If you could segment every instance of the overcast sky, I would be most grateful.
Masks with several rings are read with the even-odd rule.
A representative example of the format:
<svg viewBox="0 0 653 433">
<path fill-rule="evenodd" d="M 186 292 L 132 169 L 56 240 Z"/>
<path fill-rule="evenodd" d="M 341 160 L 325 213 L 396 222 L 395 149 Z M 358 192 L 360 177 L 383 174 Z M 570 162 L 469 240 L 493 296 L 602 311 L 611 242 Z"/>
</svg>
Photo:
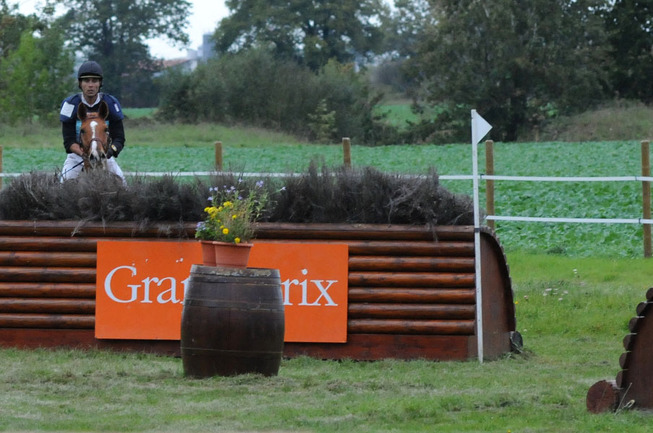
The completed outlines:
<svg viewBox="0 0 653 433">
<path fill-rule="evenodd" d="M 219 21 L 229 13 L 224 3 L 224 0 L 188 0 L 192 5 L 189 18 L 189 25 L 186 30 L 190 39 L 189 49 L 198 49 L 202 44 L 202 38 L 204 33 L 212 33 L 215 29 Z M 181 57 L 185 57 L 186 53 L 186 48 L 176 48 L 171 46 L 163 40 L 153 40 L 148 42 L 151 48 L 152 56 L 168 59 Z M 19 11 L 24 14 L 28 14 L 39 11 L 44 2 L 41 0 L 8 0 L 9 5 L 19 5 Z"/>
</svg>

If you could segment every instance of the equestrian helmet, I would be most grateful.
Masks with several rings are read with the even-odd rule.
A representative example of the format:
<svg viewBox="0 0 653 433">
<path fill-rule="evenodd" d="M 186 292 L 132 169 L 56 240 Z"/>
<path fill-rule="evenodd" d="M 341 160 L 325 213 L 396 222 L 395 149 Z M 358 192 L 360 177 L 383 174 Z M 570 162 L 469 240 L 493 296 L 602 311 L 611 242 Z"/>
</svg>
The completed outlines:
<svg viewBox="0 0 653 433">
<path fill-rule="evenodd" d="M 89 77 L 94 77 L 102 79 L 103 77 L 103 72 L 101 66 L 97 62 L 93 61 L 86 61 L 79 67 L 78 74 L 78 80 Z"/>
</svg>

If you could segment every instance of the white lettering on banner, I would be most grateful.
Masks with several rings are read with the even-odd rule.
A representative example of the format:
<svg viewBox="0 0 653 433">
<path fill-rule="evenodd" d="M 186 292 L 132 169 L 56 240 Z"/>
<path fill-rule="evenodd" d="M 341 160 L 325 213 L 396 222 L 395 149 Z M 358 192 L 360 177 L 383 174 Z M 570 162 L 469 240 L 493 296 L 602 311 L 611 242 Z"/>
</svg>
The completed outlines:
<svg viewBox="0 0 653 433">
<path fill-rule="evenodd" d="M 310 280 L 306 279 L 301 281 L 297 279 L 288 279 L 281 282 L 283 293 L 284 305 L 294 305 L 291 301 L 291 289 L 295 286 L 299 286 L 301 289 L 301 302 L 297 305 L 306 306 L 321 306 L 320 299 L 325 298 L 325 306 L 338 306 L 329 295 L 328 290 L 333 284 L 338 282 L 338 280 L 326 280 L 326 287 L 323 284 L 325 280 Z M 309 303 L 309 291 L 313 294 L 316 290 L 309 290 L 309 282 L 318 289 L 320 294 L 314 301 Z M 301 273 L 307 276 L 308 271 L 304 268 Z"/>
<path fill-rule="evenodd" d="M 175 304 L 181 302 L 177 295 L 177 280 L 173 277 L 166 277 L 162 278 L 152 277 L 147 277 L 140 281 L 143 284 L 129 284 L 125 285 L 130 289 L 131 296 L 127 299 L 122 299 L 116 296 L 112 287 L 112 280 L 117 271 L 122 270 L 130 270 L 132 278 L 137 275 L 137 268 L 133 266 L 118 266 L 110 271 L 107 275 L 104 282 L 104 288 L 105 292 L 110 299 L 119 303 L 130 303 L 139 300 L 139 289 L 143 287 L 143 296 L 140 303 L 153 303 L 151 296 L 151 292 L 157 291 L 162 288 L 162 284 L 169 281 L 169 286 L 167 289 L 160 291 L 156 297 L 156 303 L 160 304 L 171 303 Z M 190 278 L 187 278 L 181 282 L 185 293 Z"/>
</svg>

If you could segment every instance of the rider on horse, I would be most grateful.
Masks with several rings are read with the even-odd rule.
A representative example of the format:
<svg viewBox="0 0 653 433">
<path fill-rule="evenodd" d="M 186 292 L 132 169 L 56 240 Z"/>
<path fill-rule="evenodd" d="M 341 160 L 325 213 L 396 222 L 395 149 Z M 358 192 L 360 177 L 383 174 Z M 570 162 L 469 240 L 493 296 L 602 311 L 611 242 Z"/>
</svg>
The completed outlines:
<svg viewBox="0 0 653 433">
<path fill-rule="evenodd" d="M 62 172 L 63 180 L 76 178 L 82 170 L 84 153 L 81 144 L 79 133 L 78 107 L 81 102 L 86 106 L 88 112 L 98 112 L 102 101 L 105 101 L 109 108 L 107 120 L 111 142 L 106 152 L 107 160 L 107 169 L 125 180 L 122 171 L 115 159 L 124 146 L 125 138 L 123 123 L 124 116 L 119 101 L 111 95 L 99 92 L 102 85 L 103 73 L 99 63 L 92 61 L 87 61 L 81 65 L 78 71 L 78 84 L 81 92 L 65 99 L 62 103 L 60 114 L 60 119 L 62 126 L 63 142 L 67 155 Z"/>
</svg>

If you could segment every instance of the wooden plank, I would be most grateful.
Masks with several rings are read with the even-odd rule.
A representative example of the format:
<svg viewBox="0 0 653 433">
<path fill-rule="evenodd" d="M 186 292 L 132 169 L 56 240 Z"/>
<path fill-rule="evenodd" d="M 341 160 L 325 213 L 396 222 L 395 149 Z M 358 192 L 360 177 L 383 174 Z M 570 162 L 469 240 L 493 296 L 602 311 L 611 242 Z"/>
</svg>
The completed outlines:
<svg viewBox="0 0 653 433">
<path fill-rule="evenodd" d="M 463 272 L 467 273 L 475 271 L 473 257 L 408 257 L 386 256 L 351 256 L 349 259 L 349 267 L 350 271 L 428 271 Z"/>
<path fill-rule="evenodd" d="M 42 297 L 67 298 L 88 298 L 95 299 L 96 287 L 95 283 L 53 283 L 31 282 L 0 282 L 0 297 L 20 297 L 25 298 Z"/>
<path fill-rule="evenodd" d="M 350 304 L 348 309 L 349 319 L 364 319 L 368 318 L 377 319 L 411 319 L 415 320 L 419 319 L 434 320 L 474 320 L 475 316 L 475 305 L 451 305 L 444 304 L 440 305 L 436 304 L 432 305 L 412 304 L 377 304 Z"/>
<path fill-rule="evenodd" d="M 470 335 L 474 334 L 475 328 L 475 320 L 459 320 L 455 321 L 445 320 L 407 320 L 353 319 L 348 321 L 348 333 L 383 334 L 411 334 L 434 335 Z"/>
<path fill-rule="evenodd" d="M 0 298 L 0 314 L 7 313 L 25 313 L 48 314 L 85 314 L 94 315 L 95 311 L 95 300 L 81 299 L 31 298 Z"/>
<path fill-rule="evenodd" d="M 349 285 L 354 286 L 378 286 L 415 288 L 419 287 L 444 288 L 453 288 L 460 287 L 469 288 L 475 286 L 475 281 L 474 274 L 444 273 L 394 273 L 372 272 L 349 272 Z"/>
<path fill-rule="evenodd" d="M 57 315 L 49 314 L 0 314 L 0 328 L 44 328 L 67 329 L 80 329 L 85 328 L 90 329 L 94 329 L 95 319 L 93 315 L 79 315 L 61 314 Z"/>
<path fill-rule="evenodd" d="M 92 252 L 60 252 L 53 254 L 49 251 L 0 251 L 0 266 L 42 266 L 53 267 L 62 266 L 85 267 L 96 268 L 96 253 Z"/>
<path fill-rule="evenodd" d="M 449 289 L 417 288 L 372 287 L 355 287 L 349 286 L 348 297 L 350 303 L 359 302 L 373 303 L 378 302 L 431 303 L 442 303 L 475 304 L 475 289 Z"/>
</svg>

